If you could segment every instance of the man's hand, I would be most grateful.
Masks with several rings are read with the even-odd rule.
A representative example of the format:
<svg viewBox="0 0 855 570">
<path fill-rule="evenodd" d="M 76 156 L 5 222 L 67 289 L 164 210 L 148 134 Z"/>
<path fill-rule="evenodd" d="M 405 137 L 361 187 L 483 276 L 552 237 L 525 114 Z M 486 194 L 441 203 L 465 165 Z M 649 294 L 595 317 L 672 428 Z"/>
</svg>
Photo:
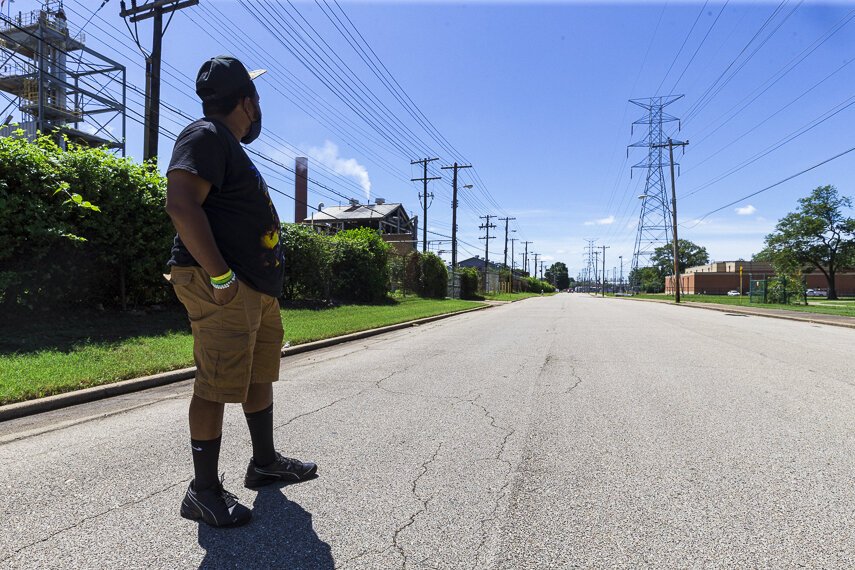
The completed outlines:
<svg viewBox="0 0 855 570">
<path fill-rule="evenodd" d="M 213 297 L 216 304 L 221 306 L 230 303 L 236 296 L 240 285 L 238 280 L 235 280 L 228 288 L 222 289 L 213 288 Z"/>
</svg>

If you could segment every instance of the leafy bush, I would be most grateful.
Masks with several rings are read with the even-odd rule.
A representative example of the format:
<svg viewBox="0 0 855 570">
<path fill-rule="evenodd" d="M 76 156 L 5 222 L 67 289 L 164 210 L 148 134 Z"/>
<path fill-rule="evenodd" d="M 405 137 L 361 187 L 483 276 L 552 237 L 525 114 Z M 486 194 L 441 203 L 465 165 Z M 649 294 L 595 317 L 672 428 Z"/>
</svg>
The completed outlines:
<svg viewBox="0 0 855 570">
<path fill-rule="evenodd" d="M 423 297 L 430 298 L 442 298 L 446 297 L 448 284 L 448 272 L 445 264 L 441 258 L 430 252 L 428 252 L 420 255 L 420 265 L 421 273 L 419 294 Z"/>
<path fill-rule="evenodd" d="M 331 238 L 332 244 L 331 265 L 331 294 L 334 298 L 347 301 L 376 302 L 383 300 L 386 296 L 389 279 L 388 254 L 390 247 L 375 230 L 368 228 L 360 228 L 340 232 Z"/>
<path fill-rule="evenodd" d="M 463 299 L 476 299 L 480 281 L 480 273 L 474 268 L 460 268 L 458 271 L 460 287 L 460 297 Z"/>
<path fill-rule="evenodd" d="M 535 293 L 555 292 L 555 289 L 549 282 L 543 281 L 534 277 L 529 277 L 524 280 L 524 282 L 527 286 L 526 290 Z"/>
<path fill-rule="evenodd" d="M 137 164 L 101 148 L 78 147 L 70 144 L 64 151 L 47 136 L 32 142 L 16 137 L 0 137 L 0 294 L 5 309 L 21 307 L 49 309 L 74 304 L 147 304 L 168 299 L 168 290 L 162 276 L 174 231 L 165 210 L 165 180 L 150 166 Z M 76 207 L 91 201 L 99 209 Z"/>
<path fill-rule="evenodd" d="M 327 236 L 320 234 L 310 227 L 302 224 L 292 224 L 286 223 L 282 225 L 281 239 L 284 255 L 285 276 L 283 294 L 286 299 L 293 300 L 297 298 L 319 300 L 326 300 L 329 296 L 329 287 L 331 252 L 331 239 Z"/>
<path fill-rule="evenodd" d="M 790 304 L 800 304 L 804 303 L 806 290 L 803 279 L 796 275 L 788 276 L 781 276 L 770 278 L 767 284 L 767 303 Z"/>
</svg>

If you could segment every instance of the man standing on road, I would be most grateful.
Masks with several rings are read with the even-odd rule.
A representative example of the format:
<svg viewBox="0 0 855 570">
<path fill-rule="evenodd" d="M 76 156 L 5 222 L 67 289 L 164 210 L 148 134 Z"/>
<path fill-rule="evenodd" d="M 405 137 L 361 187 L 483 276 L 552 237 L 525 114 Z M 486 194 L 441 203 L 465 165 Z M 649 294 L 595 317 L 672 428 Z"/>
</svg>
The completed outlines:
<svg viewBox="0 0 855 570">
<path fill-rule="evenodd" d="M 284 457 L 273 448 L 272 382 L 278 380 L 283 332 L 278 300 L 283 284 L 283 257 L 279 241 L 280 223 L 265 182 L 240 143 L 251 144 L 261 133 L 260 99 L 253 80 L 265 70 L 250 72 L 235 58 L 220 55 L 204 63 L 196 78 L 196 92 L 201 99 L 205 118 L 189 124 L 177 138 L 167 175 L 167 210 L 177 231 L 171 257 L 169 279 L 188 313 L 194 338 L 194 358 L 197 370 L 189 412 L 190 434 L 195 475 L 181 504 L 181 516 L 219 527 L 244 524 L 250 520 L 252 512 L 225 489 L 217 473 L 225 403 L 242 403 L 250 433 L 253 453 L 243 484 L 250 489 L 278 481 L 296 482 L 315 477 L 316 465 Z"/>
</svg>

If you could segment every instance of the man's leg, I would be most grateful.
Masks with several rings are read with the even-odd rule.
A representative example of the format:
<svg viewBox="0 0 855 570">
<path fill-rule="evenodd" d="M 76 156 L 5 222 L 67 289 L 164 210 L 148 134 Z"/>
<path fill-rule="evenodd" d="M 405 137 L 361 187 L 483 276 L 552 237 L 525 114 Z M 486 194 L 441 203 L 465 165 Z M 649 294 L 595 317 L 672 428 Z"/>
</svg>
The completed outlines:
<svg viewBox="0 0 855 570">
<path fill-rule="evenodd" d="M 275 451 L 273 436 L 273 405 L 272 382 L 279 380 L 279 373 L 283 332 L 278 302 L 276 298 L 260 295 L 262 306 L 262 319 L 256 336 L 253 354 L 252 373 L 253 380 L 249 387 L 246 400 L 243 406 L 253 445 L 253 458 L 249 464 L 244 482 L 246 487 L 253 488 L 276 482 L 297 482 L 315 477 L 317 467 L 314 463 L 304 462 L 285 457 Z"/>
<path fill-rule="evenodd" d="M 189 411 L 189 419 L 192 451 L 195 475 L 194 488 L 199 491 L 211 488 L 218 483 L 218 464 L 223 422 L 224 404 L 207 400 L 194 395 L 191 400 Z"/>
<path fill-rule="evenodd" d="M 249 388 L 246 402 L 242 404 L 251 438 L 253 450 L 253 462 L 259 466 L 267 466 L 276 459 L 273 437 L 273 392 L 271 383 L 252 383 Z"/>
</svg>

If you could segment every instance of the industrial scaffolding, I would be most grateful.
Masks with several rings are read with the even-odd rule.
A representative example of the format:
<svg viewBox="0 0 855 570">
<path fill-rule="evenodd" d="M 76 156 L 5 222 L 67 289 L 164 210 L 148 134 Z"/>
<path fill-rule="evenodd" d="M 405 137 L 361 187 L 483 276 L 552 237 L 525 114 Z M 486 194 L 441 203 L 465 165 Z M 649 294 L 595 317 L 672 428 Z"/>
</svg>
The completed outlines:
<svg viewBox="0 0 855 570">
<path fill-rule="evenodd" d="M 31 140 L 41 133 L 53 135 L 62 147 L 67 141 L 86 146 L 104 146 L 125 153 L 126 119 L 126 70 L 124 66 L 87 47 L 83 33 L 72 33 L 60 1 L 45 1 L 40 10 L 9 16 L 0 14 L 0 96 L 0 108 L 5 107 L 0 115 L 0 136 L 13 136 L 23 131 L 23 136 Z"/>
</svg>

